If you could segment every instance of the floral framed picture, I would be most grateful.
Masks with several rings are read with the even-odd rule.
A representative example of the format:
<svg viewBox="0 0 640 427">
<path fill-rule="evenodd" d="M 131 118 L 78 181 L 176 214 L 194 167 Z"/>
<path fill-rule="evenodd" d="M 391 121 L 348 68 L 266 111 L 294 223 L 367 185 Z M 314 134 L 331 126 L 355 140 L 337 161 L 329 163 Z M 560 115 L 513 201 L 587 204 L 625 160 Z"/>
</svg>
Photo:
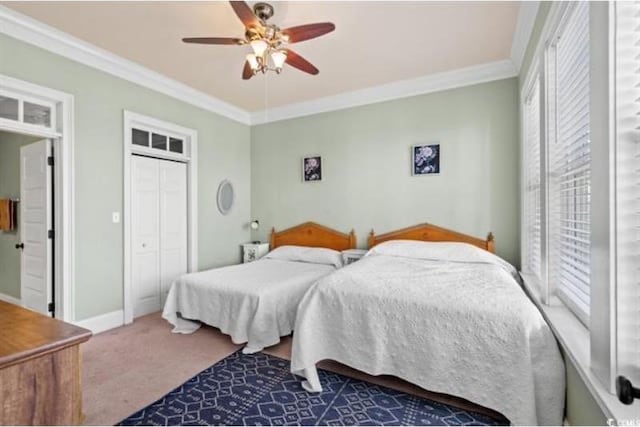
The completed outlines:
<svg viewBox="0 0 640 427">
<path fill-rule="evenodd" d="M 308 157 L 304 157 L 302 161 L 302 170 L 303 182 L 315 182 L 322 181 L 322 160 L 321 156 L 310 156 Z"/>
<path fill-rule="evenodd" d="M 440 173 L 440 144 L 428 144 L 426 145 L 414 145 L 412 148 L 412 175 L 432 175 Z"/>
</svg>

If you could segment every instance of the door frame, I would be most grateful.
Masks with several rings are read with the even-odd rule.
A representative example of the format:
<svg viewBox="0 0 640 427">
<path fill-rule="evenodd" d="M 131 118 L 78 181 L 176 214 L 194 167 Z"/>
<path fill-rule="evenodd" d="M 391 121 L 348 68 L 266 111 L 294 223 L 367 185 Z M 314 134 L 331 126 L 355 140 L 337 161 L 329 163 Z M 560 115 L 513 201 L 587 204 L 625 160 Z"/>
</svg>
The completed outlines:
<svg viewBox="0 0 640 427">
<path fill-rule="evenodd" d="M 52 107 L 52 128 L 28 124 L 18 121 L 0 118 L 0 130 L 43 138 L 51 139 L 54 153 L 54 175 L 53 184 L 55 189 L 53 203 L 55 238 L 53 248 L 55 255 L 54 265 L 55 307 L 55 317 L 68 322 L 75 322 L 75 271 L 74 267 L 75 253 L 75 217 L 74 114 L 74 97 L 70 94 L 0 74 L 0 93 L 7 93 L 20 99 L 34 99 Z"/>
<path fill-rule="evenodd" d="M 131 158 L 133 154 L 139 154 L 157 158 L 184 162 L 187 166 L 187 264 L 188 272 L 198 271 L 198 205 L 197 200 L 198 134 L 196 130 L 133 112 L 124 110 L 123 115 L 123 192 L 124 196 L 123 215 L 124 235 L 123 270 L 123 304 L 124 308 L 123 323 L 128 324 L 133 323 L 134 301 L 132 282 L 132 256 L 133 252 L 131 246 L 132 239 L 131 220 Z M 133 145 L 131 139 L 131 129 L 137 125 L 152 131 L 156 130 L 160 133 L 169 133 L 180 136 L 187 142 L 188 150 L 188 155 L 176 155 Z"/>
</svg>

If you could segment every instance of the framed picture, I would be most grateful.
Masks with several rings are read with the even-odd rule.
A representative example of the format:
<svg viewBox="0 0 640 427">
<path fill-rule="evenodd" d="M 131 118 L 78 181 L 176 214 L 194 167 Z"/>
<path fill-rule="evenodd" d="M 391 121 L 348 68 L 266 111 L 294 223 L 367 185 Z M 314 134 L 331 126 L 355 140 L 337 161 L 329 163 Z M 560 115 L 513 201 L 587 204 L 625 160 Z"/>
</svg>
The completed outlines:
<svg viewBox="0 0 640 427">
<path fill-rule="evenodd" d="M 312 156 L 308 157 L 304 157 L 302 161 L 302 166 L 303 182 L 314 182 L 322 180 L 322 161 L 321 156 Z"/>
<path fill-rule="evenodd" d="M 427 145 L 414 145 L 412 148 L 412 175 L 431 175 L 440 173 L 440 144 L 429 144 Z"/>
</svg>

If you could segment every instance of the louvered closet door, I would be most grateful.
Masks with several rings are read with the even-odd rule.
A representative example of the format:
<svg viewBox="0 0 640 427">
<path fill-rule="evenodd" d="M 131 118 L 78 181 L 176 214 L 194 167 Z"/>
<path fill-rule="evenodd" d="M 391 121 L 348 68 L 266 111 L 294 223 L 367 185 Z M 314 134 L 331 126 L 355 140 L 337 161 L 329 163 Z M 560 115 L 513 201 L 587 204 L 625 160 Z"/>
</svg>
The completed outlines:
<svg viewBox="0 0 640 427">
<path fill-rule="evenodd" d="M 160 278 L 161 300 L 163 305 L 173 281 L 187 272 L 187 171 L 186 164 L 168 161 L 160 161 L 160 245 Z"/>
<path fill-rule="evenodd" d="M 134 299 L 134 318 L 161 310 L 172 282 L 187 271 L 187 171 L 186 164 L 170 161 L 138 156 L 132 158 L 132 258 L 132 280 Z"/>
</svg>

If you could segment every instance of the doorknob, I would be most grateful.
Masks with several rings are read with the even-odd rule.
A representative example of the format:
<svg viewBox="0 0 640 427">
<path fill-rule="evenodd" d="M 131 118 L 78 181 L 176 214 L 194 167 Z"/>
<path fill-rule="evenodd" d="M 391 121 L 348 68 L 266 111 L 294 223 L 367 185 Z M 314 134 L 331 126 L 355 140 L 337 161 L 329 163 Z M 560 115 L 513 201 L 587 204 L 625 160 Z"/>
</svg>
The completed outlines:
<svg viewBox="0 0 640 427">
<path fill-rule="evenodd" d="M 15 247 L 17 249 L 23 250 L 24 248 L 24 243 L 18 243 L 20 244 L 16 244 Z"/>
<path fill-rule="evenodd" d="M 620 401 L 626 405 L 630 405 L 636 399 L 640 399 L 640 389 L 633 386 L 630 380 L 623 376 L 618 376 L 616 380 L 616 393 Z"/>
</svg>

